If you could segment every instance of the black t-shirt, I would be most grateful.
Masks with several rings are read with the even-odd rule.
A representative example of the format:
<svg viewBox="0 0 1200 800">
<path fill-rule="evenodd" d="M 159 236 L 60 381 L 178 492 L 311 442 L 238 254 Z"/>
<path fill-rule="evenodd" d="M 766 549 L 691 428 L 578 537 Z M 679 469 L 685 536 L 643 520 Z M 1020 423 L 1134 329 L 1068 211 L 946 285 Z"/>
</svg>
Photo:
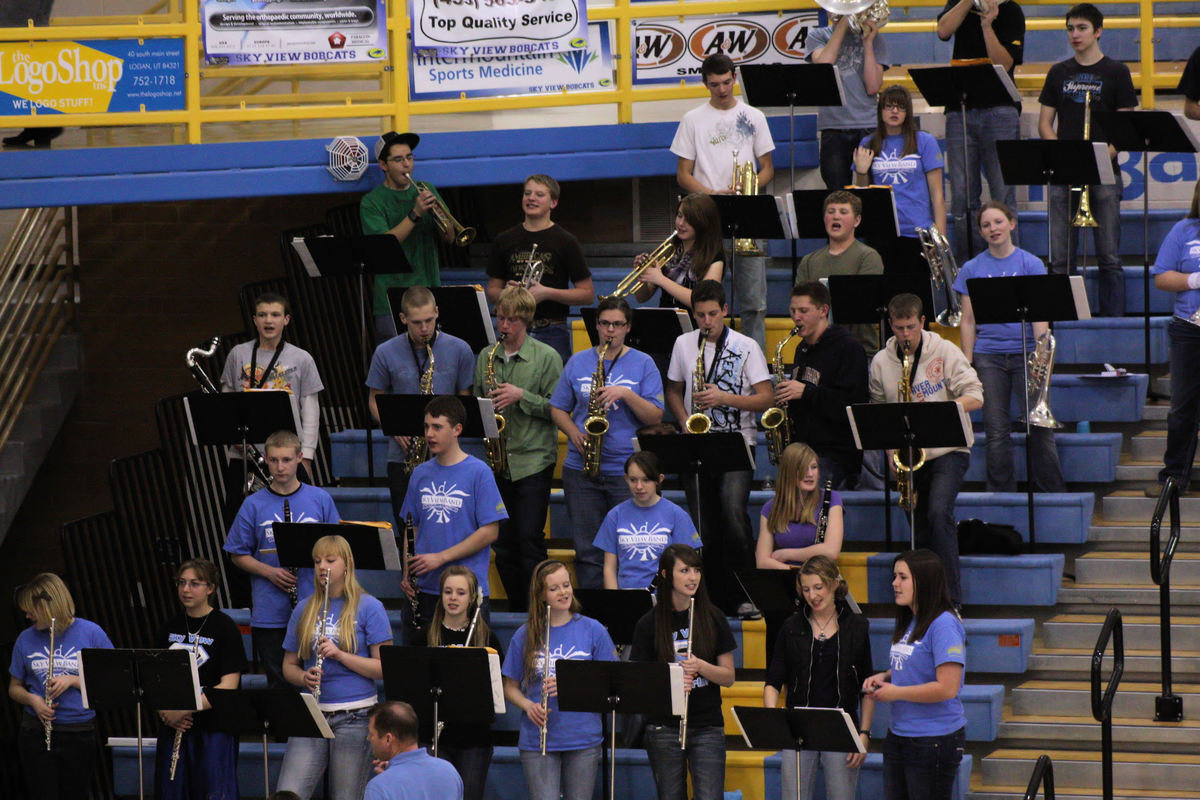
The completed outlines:
<svg viewBox="0 0 1200 800">
<path fill-rule="evenodd" d="M 198 634 L 199 645 L 197 649 L 198 673 L 201 687 L 206 689 L 216 686 L 224 674 L 245 672 L 247 666 L 240 629 L 232 619 L 219 610 L 213 610 L 204 618 L 190 618 L 182 610 L 167 620 L 159 631 L 155 640 L 162 647 L 191 650 Z M 194 726 L 204 730 L 207 714 L 197 713 L 194 718 Z"/>
<path fill-rule="evenodd" d="M 721 707 L 720 686 L 697 676 L 688 704 L 688 725 L 693 728 L 704 727 L 722 727 L 724 723 Z M 733 651 L 737 646 L 726 617 L 714 608 L 709 608 L 717 641 L 705 652 L 693 646 L 693 655 L 705 661 L 715 664 L 719 656 Z M 635 627 L 630 657 L 632 661 L 659 661 L 654 642 L 654 609 L 641 618 Z M 688 612 L 676 610 L 673 614 L 673 626 L 677 661 L 682 661 L 686 655 L 688 632 Z M 673 724 L 678 722 L 678 717 L 647 718 L 647 724 Z"/>
<path fill-rule="evenodd" d="M 811 687 L 809 698 L 809 704 L 814 707 L 837 708 L 839 698 L 837 664 L 838 656 L 838 632 L 825 640 L 813 639 L 811 670 L 810 673 Z"/>
<path fill-rule="evenodd" d="M 486 747 L 491 745 L 491 726 L 478 724 L 464 726 L 458 726 L 447 722 L 439 739 L 439 744 L 458 749 L 478 747 Z M 453 630 L 442 625 L 441 636 L 441 646 L 464 645 L 466 641 L 467 630 Z M 489 629 L 488 646 L 495 650 L 501 663 L 505 660 L 503 650 L 494 630 Z M 422 629 L 422 645 L 427 645 L 428 629 Z"/>
<path fill-rule="evenodd" d="M 534 258 L 543 262 L 545 269 L 540 283 L 550 288 L 565 289 L 591 276 L 580 243 L 574 236 L 557 224 L 543 230 L 534 232 L 526 230 L 522 223 L 499 233 L 493 243 L 486 272 L 489 278 L 520 281 L 528 262 L 533 244 L 538 245 Z M 569 306 L 549 300 L 538 303 L 535 313 L 535 319 L 561 319 L 569 315 Z"/>
<path fill-rule="evenodd" d="M 861 467 L 862 452 L 856 447 L 846 410 L 847 405 L 869 402 L 867 360 L 862 344 L 844 328 L 831 324 L 814 345 L 801 341 L 797 348 L 790 376 L 807 384 L 802 398 L 788 402 L 788 409 L 793 441 L 806 443 L 822 457 L 832 458 L 843 466 L 848 473 L 856 474 Z"/>
<path fill-rule="evenodd" d="M 1085 94 L 1091 92 L 1090 108 L 1092 119 L 1089 140 L 1105 142 L 1109 140 L 1095 114 L 1099 111 L 1112 111 L 1137 106 L 1137 97 L 1128 66 L 1104 55 L 1098 62 L 1086 66 L 1071 58 L 1054 64 L 1050 69 L 1039 97 L 1039 104 L 1055 108 L 1057 115 L 1057 137 L 1061 140 L 1079 140 L 1083 138 Z"/>
<path fill-rule="evenodd" d="M 1012 58 L 1013 64 L 1007 71 L 1011 78 L 1015 67 L 1023 63 L 1023 48 L 1026 26 L 1024 12 L 1015 0 L 1000 3 L 998 14 L 992 25 L 998 40 Z M 988 54 L 982 28 L 981 16 L 971 10 L 953 35 L 952 60 L 988 58 Z M 948 0 L 938 16 L 938 20 L 958 4 L 959 0 Z M 946 110 L 958 110 L 956 106 Z M 1014 105 L 1019 109 L 1019 102 Z"/>
<path fill-rule="evenodd" d="M 1200 47 L 1197 47 L 1191 55 L 1182 74 L 1178 89 L 1189 100 L 1200 102 Z"/>
</svg>

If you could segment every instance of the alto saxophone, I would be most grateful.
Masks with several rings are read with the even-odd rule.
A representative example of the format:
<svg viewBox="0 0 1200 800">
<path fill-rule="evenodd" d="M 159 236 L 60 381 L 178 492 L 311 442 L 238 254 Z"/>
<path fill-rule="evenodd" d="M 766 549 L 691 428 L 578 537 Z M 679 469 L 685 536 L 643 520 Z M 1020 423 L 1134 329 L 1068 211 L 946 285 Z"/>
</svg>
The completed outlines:
<svg viewBox="0 0 1200 800">
<path fill-rule="evenodd" d="M 497 476 L 505 476 L 508 471 L 508 463 L 505 431 L 506 423 L 506 417 L 497 411 L 494 415 L 498 433 L 497 437 L 486 439 L 485 444 L 487 461 Z M 507 334 L 502 333 L 498 336 L 497 341 L 490 351 L 487 358 L 484 386 L 485 396 L 490 396 L 497 387 L 495 371 L 495 361 L 499 351 L 503 344 Z"/>
<path fill-rule="evenodd" d="M 769 461 L 773 465 L 777 465 L 783 450 L 791 442 L 791 429 L 789 415 L 784 407 L 776 405 L 768 409 L 761 415 L 760 422 L 766 432 Z M 776 386 L 785 379 L 783 364 L 783 351 L 788 342 L 799 334 L 799 327 L 795 325 L 784 340 L 777 345 L 772 364 L 772 370 Z"/>
<path fill-rule="evenodd" d="M 707 330 L 701 329 L 698 336 L 698 354 L 692 382 L 692 412 L 685 421 L 684 425 L 686 433 L 701 434 L 710 432 L 713 420 L 700 409 L 696 396 L 700 392 L 704 391 L 706 387 L 706 380 L 704 364 L 704 347 L 707 336 Z"/>
<path fill-rule="evenodd" d="M 587 416 L 584 423 L 585 442 L 583 456 L 583 474 L 592 479 L 599 475 L 601 457 L 602 441 L 609 428 L 609 423 L 606 418 L 606 411 L 599 397 L 601 390 L 605 388 L 606 378 L 604 368 L 605 356 L 612 342 L 612 338 L 607 338 L 601 346 L 589 393 Z"/>
<path fill-rule="evenodd" d="M 429 459 L 428 443 L 423 435 L 410 437 L 404 469 L 407 474 L 411 475 L 415 468 Z M 426 368 L 422 374 L 419 384 L 419 393 L 423 395 L 433 395 L 435 359 L 430 341 L 425 341 L 425 347 L 428 359 Z"/>
<path fill-rule="evenodd" d="M 914 480 L 915 473 L 925 465 L 926 455 L 924 448 L 919 448 L 913 454 L 914 462 L 908 463 L 908 450 L 900 449 L 893 451 L 892 462 L 897 474 L 897 489 L 899 496 L 898 505 L 907 511 L 914 510 L 917 498 Z M 898 384 L 898 402 L 908 403 L 912 401 L 911 381 L 913 364 L 910 352 L 911 344 L 905 341 L 902 345 L 902 374 Z"/>
</svg>

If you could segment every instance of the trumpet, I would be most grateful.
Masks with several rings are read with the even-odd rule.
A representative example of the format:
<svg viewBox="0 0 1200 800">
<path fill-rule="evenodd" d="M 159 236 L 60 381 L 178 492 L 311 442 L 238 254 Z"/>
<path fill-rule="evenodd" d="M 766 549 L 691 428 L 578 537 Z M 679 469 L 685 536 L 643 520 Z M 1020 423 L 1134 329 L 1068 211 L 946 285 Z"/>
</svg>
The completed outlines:
<svg viewBox="0 0 1200 800">
<path fill-rule="evenodd" d="M 541 706 L 543 713 L 543 724 L 540 729 L 540 751 L 542 756 L 546 756 L 547 750 L 548 716 L 548 707 L 549 703 L 546 682 L 550 675 L 551 662 L 550 657 L 550 619 L 551 607 L 548 602 L 546 606 L 545 636 Z"/>
<path fill-rule="evenodd" d="M 48 694 L 50 682 L 54 679 L 55 653 L 55 636 L 56 618 L 51 617 L 50 621 L 47 675 L 45 685 L 47 695 Z M 47 721 L 44 726 L 45 730 L 45 743 L 47 752 L 51 751 L 53 721 Z M 47 705 L 53 709 L 54 703 L 47 699 Z"/>
<path fill-rule="evenodd" d="M 540 283 L 544 274 L 545 264 L 542 259 L 534 259 L 539 245 L 535 242 L 532 246 L 527 262 L 524 267 L 520 281 L 521 287 L 528 289 L 535 283 Z"/>
<path fill-rule="evenodd" d="M 696 396 L 700 392 L 704 391 L 706 387 L 706 379 L 704 365 L 704 346 L 708 332 L 704 329 L 700 329 L 698 337 L 698 355 L 693 375 L 692 390 L 692 412 L 687 418 L 684 425 L 686 433 L 701 434 L 707 433 L 711 430 L 712 419 L 700 409 Z"/>
<path fill-rule="evenodd" d="M 683 713 L 681 717 L 679 729 L 679 742 L 681 750 L 686 750 L 687 727 L 690 690 L 684 694 Z M 694 612 L 695 600 L 694 596 L 689 598 L 688 621 L 688 635 L 686 647 L 686 660 L 691 660 L 693 652 L 693 644 Z"/>
<path fill-rule="evenodd" d="M 760 422 L 766 431 L 769 461 L 776 466 L 785 447 L 791 442 L 791 427 L 789 415 L 785 408 L 777 405 L 768 409 L 761 415 Z M 795 326 L 784 340 L 777 345 L 772 364 L 772 369 L 776 386 L 785 379 L 782 354 L 785 346 L 793 338 L 799 334 L 799 327 Z"/>
<path fill-rule="evenodd" d="M 316 657 L 315 667 L 319 670 L 323 670 L 323 663 L 324 659 L 319 650 L 320 639 L 324 637 L 329 604 L 329 570 L 325 569 L 323 585 L 324 591 L 324 597 L 320 615 L 315 623 L 313 637 L 313 647 Z M 320 675 L 318 675 L 317 684 L 311 694 L 319 701 L 321 693 Z"/>
<path fill-rule="evenodd" d="M 428 183 L 416 181 L 410 172 L 409 178 L 419 191 L 428 191 L 435 197 L 435 203 L 430 209 L 439 232 L 444 236 L 452 236 L 454 244 L 459 247 L 465 247 L 470 245 L 476 237 L 476 230 L 472 227 L 463 226 L 453 215 L 445 202 L 432 188 Z"/>
<path fill-rule="evenodd" d="M 679 245 L 677 232 L 673 232 L 660 244 L 639 264 L 623 278 L 612 293 L 606 297 L 623 297 L 634 295 L 644 287 L 641 277 L 646 269 L 653 267 L 661 269 L 668 263 L 675 253 Z"/>
</svg>

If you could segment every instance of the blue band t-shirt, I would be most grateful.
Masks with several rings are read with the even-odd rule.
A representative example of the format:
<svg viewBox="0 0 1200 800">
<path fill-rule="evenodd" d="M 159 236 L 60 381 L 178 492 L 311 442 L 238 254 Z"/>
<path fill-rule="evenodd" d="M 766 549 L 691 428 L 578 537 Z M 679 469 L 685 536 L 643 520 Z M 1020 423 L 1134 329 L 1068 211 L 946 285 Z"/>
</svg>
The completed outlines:
<svg viewBox="0 0 1200 800">
<path fill-rule="evenodd" d="M 915 642 L 909 641 L 914 628 L 912 624 L 898 642 L 892 644 L 890 654 L 891 682 L 897 686 L 914 686 L 936 681 L 938 665 L 949 663 L 964 665 L 963 675 L 959 685 L 960 692 L 965 673 L 965 631 L 961 620 L 953 612 L 945 611 L 932 622 L 922 638 Z M 956 693 L 954 698 L 936 703 L 918 703 L 906 701 L 893 701 L 889 729 L 897 735 L 911 737 L 947 735 L 965 726 L 966 720 L 961 701 Z"/>
<path fill-rule="evenodd" d="M 337 661 L 326 659 L 322 666 L 322 674 L 320 702 L 322 706 L 354 702 L 375 697 L 377 693 L 375 681 L 352 670 Z M 360 597 L 355 620 L 356 656 L 369 657 L 369 647 L 392 640 L 392 630 L 384 607 L 378 599 L 364 593 Z M 283 644 L 284 652 L 298 652 L 305 670 L 315 665 L 315 656 L 312 651 L 312 640 L 316 631 L 298 631 L 298 625 L 306 604 L 300 603 L 292 613 Z M 324 636 L 338 645 L 340 649 L 345 649 L 340 640 L 339 621 L 345 601 L 344 597 L 330 598 L 328 612 L 324 624 Z M 315 597 L 312 602 L 318 602 L 321 598 Z"/>
<path fill-rule="evenodd" d="M 929 228 L 934 224 L 933 211 L 926 173 L 943 167 L 943 158 L 935 137 L 923 131 L 917 131 L 917 152 L 902 155 L 904 147 L 904 135 L 886 136 L 869 169 L 872 184 L 890 186 L 893 190 L 901 236 L 914 237 L 916 227 Z M 872 137 L 865 137 L 860 144 L 863 148 L 868 146 Z"/>
<path fill-rule="evenodd" d="M 45 699 L 46 678 L 49 667 L 49 630 L 40 631 L 31 626 L 25 629 L 18 637 L 14 645 L 9 671 L 28 691 Z M 54 661 L 54 675 L 80 675 L 81 651 L 86 648 L 100 648 L 111 649 L 113 645 L 103 630 L 91 621 L 76 617 L 70 626 L 55 636 Z M 56 699 L 56 721 L 65 724 L 90 722 L 95 716 L 95 712 L 83 707 L 80 688 L 70 688 Z M 26 704 L 24 711 L 32 716 L 36 716 L 32 708 Z"/>
<path fill-rule="evenodd" d="M 671 544 L 685 544 L 698 549 L 703 545 L 694 524 L 687 512 L 668 499 L 659 497 L 653 506 L 642 508 L 632 499 L 623 502 L 607 512 L 593 543 L 599 549 L 617 556 L 618 589 L 648 589 L 653 581 L 661 554 Z"/>
<path fill-rule="evenodd" d="M 1008 257 L 998 259 L 986 249 L 962 267 L 952 289 L 962 295 L 969 296 L 967 281 L 976 278 L 1034 275 L 1045 275 L 1047 271 L 1042 261 L 1032 254 L 1020 248 L 1016 248 Z M 977 325 L 974 353 L 1014 354 L 1022 352 L 1021 323 L 995 323 Z M 1026 329 L 1030 347 L 1034 344 L 1031 328 Z"/>
<path fill-rule="evenodd" d="M 1170 271 L 1175 271 L 1185 274 L 1200 271 L 1200 219 L 1183 219 L 1175 224 L 1160 245 L 1151 273 L 1157 275 Z M 1188 290 L 1176 292 L 1173 311 L 1174 316 L 1187 320 L 1200 308 L 1200 290 Z"/>
</svg>

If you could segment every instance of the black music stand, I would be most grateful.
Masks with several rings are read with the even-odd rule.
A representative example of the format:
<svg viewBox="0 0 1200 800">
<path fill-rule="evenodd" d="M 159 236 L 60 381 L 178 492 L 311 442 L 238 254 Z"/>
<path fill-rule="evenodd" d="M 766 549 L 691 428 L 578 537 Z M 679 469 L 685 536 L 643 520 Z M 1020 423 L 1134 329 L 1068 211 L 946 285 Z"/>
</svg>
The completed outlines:
<svg viewBox="0 0 1200 800">
<path fill-rule="evenodd" d="M 766 663 L 770 664 L 779 631 L 784 621 L 803 607 L 804 603 L 799 594 L 796 585 L 798 574 L 796 569 L 735 569 L 733 575 L 746 595 L 762 614 L 766 629 L 765 645 Z"/>
<path fill-rule="evenodd" d="M 244 391 L 213 394 L 191 393 L 183 399 L 193 446 L 216 445 L 224 446 L 240 444 L 244 454 L 249 443 L 262 442 L 278 430 L 299 431 L 288 392 L 280 391 Z M 243 487 L 247 487 L 248 464 L 243 457 Z"/>
<path fill-rule="evenodd" d="M 220 689 L 210 688 L 204 692 L 212 707 L 209 713 L 215 728 L 234 736 L 250 735 L 261 738 L 264 788 L 264 797 L 270 797 L 269 780 L 268 737 L 292 738 L 318 738 L 333 739 L 334 735 L 313 696 L 290 688 L 234 689 Z"/>
<path fill-rule="evenodd" d="M 429 287 L 433 294 L 438 312 L 437 326 L 439 330 L 464 340 L 474 354 L 495 343 L 495 334 L 485 294 L 481 287 L 470 285 Z M 389 287 L 387 291 L 389 310 L 398 331 L 403 330 L 404 326 L 400 318 L 401 300 L 408 287 Z"/>
<path fill-rule="evenodd" d="M 604 589 L 581 589 L 574 592 L 587 614 L 598 620 L 608 631 L 611 638 L 618 649 L 633 642 L 633 633 L 637 623 L 653 606 L 653 589 L 608 590 Z"/>
<path fill-rule="evenodd" d="M 977 324 L 1019 323 L 1021 328 L 1023 358 L 1028 364 L 1029 352 L 1027 337 L 1028 325 L 1036 321 L 1084 320 L 1091 319 L 1082 277 L 1061 275 L 1027 275 L 989 278 L 972 278 L 967 281 L 968 291 Z M 1026 439 L 1027 510 L 1031 553 L 1035 543 L 1035 528 L 1033 498 L 1032 448 L 1030 414 L 1029 385 L 1026 381 L 1024 414 Z"/>
<path fill-rule="evenodd" d="M 447 720 L 456 726 L 491 726 L 496 711 L 488 649 L 480 647 L 387 646 L 380 649 L 386 697 L 390 700 L 402 700 L 413 706 L 421 723 L 421 735 L 432 744 L 432 754 L 437 757 L 441 730 Z M 503 711 L 502 699 L 499 708 Z"/>
<path fill-rule="evenodd" d="M 909 464 L 915 463 L 916 450 L 940 447 L 969 447 L 973 445 L 969 417 L 961 405 L 954 401 L 855 404 L 847 408 L 856 445 L 861 449 L 885 450 L 885 473 L 887 472 L 886 450 L 907 450 Z M 911 549 L 916 549 L 915 528 L 915 496 L 913 506 L 908 510 Z M 890 497 L 885 495 L 884 518 L 891 516 Z M 889 483 L 885 474 L 885 487 Z M 913 491 L 915 495 L 915 473 Z"/>
<path fill-rule="evenodd" d="M 773 751 L 794 750 L 796 754 L 797 800 L 800 796 L 800 754 L 801 750 L 853 753 L 865 753 L 860 737 L 854 727 L 853 719 L 843 709 L 815 708 L 767 708 L 734 706 L 733 713 L 748 749 Z"/>
<path fill-rule="evenodd" d="M 402 567 L 393 530 L 373 526 L 348 523 L 289 523 L 276 521 L 273 525 L 273 533 L 280 563 L 283 567 L 312 569 L 312 550 L 317 540 L 325 536 L 335 535 L 344 537 L 350 546 L 356 569 L 400 571 Z"/>
<path fill-rule="evenodd" d="M 682 711 L 682 681 L 672 679 L 672 669 L 681 674 L 679 666 L 665 662 L 592 661 L 559 659 L 554 662 L 559 711 L 601 713 L 608 723 L 609 746 L 604 752 L 606 763 L 603 775 L 603 795 L 610 800 L 614 800 L 615 782 L 616 719 L 618 713 L 665 717 Z"/>
<path fill-rule="evenodd" d="M 788 106 L 789 112 L 790 177 L 788 190 L 795 189 L 795 106 L 812 107 L 843 106 L 845 94 L 840 74 L 834 64 L 796 63 L 791 64 L 745 64 L 740 67 L 744 98 L 749 105 L 759 108 Z M 794 279 L 797 267 L 797 242 L 792 238 L 791 247 L 792 271 Z"/>
<path fill-rule="evenodd" d="M 372 321 L 374 317 L 368 283 L 377 274 L 412 273 L 412 268 L 398 240 L 391 233 L 357 236 L 320 236 L 298 237 L 292 240 L 293 249 L 297 252 L 310 278 L 337 276 L 354 278 L 358 285 L 361 341 L 364 375 L 369 373 L 373 349 Z M 368 483 L 374 485 L 373 447 L 371 437 L 372 423 L 368 395 L 364 402 L 367 450 Z"/>
<path fill-rule="evenodd" d="M 1050 185 L 1082 186 L 1100 184 L 1110 185 L 1116 181 L 1105 143 L 1089 141 L 1037 140 L 1003 140 L 995 142 L 1004 180 L 1007 185 L 1043 185 L 1049 213 Z M 1051 215 L 1047 212 L 1047 253 L 1049 258 L 1055 245 Z M 1066 263 L 1069 272 L 1073 255 L 1068 251 Z M 1064 239 L 1069 242 L 1069 229 Z"/>
<path fill-rule="evenodd" d="M 1093 120 L 1106 132 L 1108 141 L 1119 151 L 1142 153 L 1142 173 L 1145 179 L 1143 195 L 1143 283 L 1144 365 L 1146 373 L 1150 375 L 1150 276 L 1151 264 L 1149 250 L 1148 212 L 1150 188 L 1148 158 L 1149 152 L 1196 153 L 1200 148 L 1200 144 L 1188 125 L 1174 114 L 1166 111 L 1094 111 Z M 1153 381 L 1148 386 L 1148 399 L 1159 400 L 1165 397 L 1153 390 Z"/>
<path fill-rule="evenodd" d="M 381 430 L 386 436 L 424 436 L 424 407 L 437 395 L 409 394 L 377 394 L 376 398 Z M 494 438 L 498 436 L 492 401 L 487 398 L 474 398 L 459 396 L 466 411 L 466 417 L 460 438 Z"/>
<path fill-rule="evenodd" d="M 741 238 L 762 239 L 780 239 L 789 238 L 783 220 L 784 212 L 776 198 L 770 194 L 749 195 L 727 194 L 714 194 L 710 196 L 716 204 L 720 214 L 723 234 L 730 239 L 728 254 L 730 283 L 729 304 L 730 309 L 736 309 L 734 290 L 736 284 L 737 240 Z"/>
<path fill-rule="evenodd" d="M 931 107 L 943 106 L 946 113 L 957 110 L 989 107 L 1010 104 L 1019 106 L 1021 98 L 1010 75 L 998 64 L 968 64 L 918 68 L 913 68 L 908 71 L 919 91 Z M 965 114 L 964 113 L 961 141 L 965 165 L 970 163 Z M 968 221 L 967 241 L 964 248 L 968 258 L 974 256 L 973 237 Z"/>
<path fill-rule="evenodd" d="M 133 707 L 137 723 L 137 747 L 139 798 L 144 798 L 143 738 L 142 733 L 143 703 L 153 709 L 198 710 L 202 707 L 201 691 L 197 667 L 191 651 L 180 649 L 128 649 L 84 648 L 80 653 L 79 676 L 83 707 L 99 711 L 125 711 Z"/>
</svg>

